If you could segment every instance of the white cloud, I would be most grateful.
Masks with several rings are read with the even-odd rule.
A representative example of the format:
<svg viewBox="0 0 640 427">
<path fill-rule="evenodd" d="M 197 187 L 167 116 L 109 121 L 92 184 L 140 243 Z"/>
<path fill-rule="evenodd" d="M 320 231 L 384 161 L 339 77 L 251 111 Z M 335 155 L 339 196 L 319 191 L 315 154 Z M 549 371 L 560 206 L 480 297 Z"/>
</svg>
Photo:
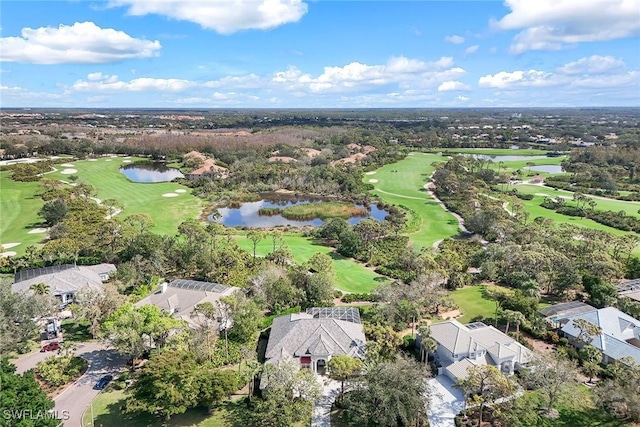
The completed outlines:
<svg viewBox="0 0 640 427">
<path fill-rule="evenodd" d="M 108 28 L 101 28 L 92 22 L 77 22 L 70 26 L 62 24 L 58 27 L 22 28 L 21 37 L 8 37 L 0 38 L 0 60 L 6 62 L 19 62 L 41 64 L 87 63 L 99 63 L 114 62 L 134 58 L 146 58 L 158 55 L 161 48 L 160 42 L 134 38 L 123 32 Z"/>
<path fill-rule="evenodd" d="M 451 36 L 447 36 L 444 38 L 447 42 L 455 44 L 460 44 L 464 43 L 465 39 L 464 37 L 457 35 L 453 35 Z"/>
<path fill-rule="evenodd" d="M 480 77 L 478 83 L 481 88 L 513 89 L 527 87 L 543 88 L 548 87 L 563 87 L 564 89 L 579 88 L 595 89 L 600 88 L 620 88 L 627 87 L 632 88 L 637 98 L 637 89 L 640 85 L 640 74 L 637 70 L 627 71 L 622 61 L 609 56 L 605 57 L 595 55 L 590 57 L 585 57 L 558 67 L 555 73 L 531 69 L 527 71 L 519 70 L 510 72 L 504 71 Z"/>
<path fill-rule="evenodd" d="M 243 30 L 257 29 L 262 30 L 272 29 L 284 24 L 296 22 L 306 14 L 308 8 L 306 3 L 300 0 L 211 0 L 207 1 L 197 0 L 110 0 L 109 5 L 113 7 L 126 6 L 130 15 L 140 16 L 150 14 L 156 14 L 179 20 L 193 22 L 204 28 L 214 30 L 219 33 L 228 34 Z"/>
<path fill-rule="evenodd" d="M 479 45 L 473 45 L 466 48 L 464 53 L 467 55 L 469 55 L 477 52 L 479 48 Z"/>
<path fill-rule="evenodd" d="M 316 77 L 302 71 L 295 67 L 291 67 L 284 71 L 276 72 L 272 78 L 272 82 L 291 90 L 308 91 L 317 93 L 322 92 L 338 92 L 360 90 L 367 88 L 392 84 L 397 84 L 400 88 L 419 87 L 433 87 L 445 81 L 457 78 L 466 73 L 462 68 L 451 68 L 454 60 L 450 57 L 443 57 L 432 63 L 400 56 L 390 58 L 386 64 L 372 65 L 354 62 L 341 66 L 335 66 L 325 67 L 322 73 Z"/>
<path fill-rule="evenodd" d="M 515 36 L 511 46 L 511 53 L 520 53 L 531 50 L 559 50 L 570 44 L 583 42 L 604 41 L 636 36 L 640 35 L 640 20 L 637 15 L 640 8 L 640 0 L 512 0 L 505 0 L 505 4 L 511 11 L 500 20 L 492 23 L 496 28 L 503 30 L 523 30 Z"/>
<path fill-rule="evenodd" d="M 502 71 L 492 75 L 487 75 L 479 78 L 479 87 L 492 88 L 506 88 L 516 86 L 544 86 L 550 84 L 552 80 L 552 74 L 541 71 L 533 70 L 526 71 L 516 71 L 510 72 Z"/>
<path fill-rule="evenodd" d="M 130 92 L 151 91 L 174 92 L 179 92 L 194 86 L 194 83 L 186 80 L 173 78 L 169 79 L 155 78 L 139 78 L 126 82 L 120 81 L 116 75 L 105 75 L 98 72 L 87 75 L 87 80 L 79 80 L 74 83 L 72 88 L 77 91 L 111 91 Z"/>
<path fill-rule="evenodd" d="M 612 56 L 605 56 L 593 55 L 590 57 L 585 57 L 573 62 L 566 64 L 558 69 L 558 72 L 571 75 L 588 73 L 589 74 L 600 74 L 624 67 L 624 62 Z"/>
<path fill-rule="evenodd" d="M 471 87 L 461 82 L 457 81 L 446 81 L 442 83 L 437 88 L 438 92 L 455 91 L 467 91 L 471 89 Z"/>
<path fill-rule="evenodd" d="M 467 102 L 471 99 L 469 98 L 464 96 L 458 95 L 460 96 L 456 96 L 455 100 L 462 103 Z"/>
</svg>

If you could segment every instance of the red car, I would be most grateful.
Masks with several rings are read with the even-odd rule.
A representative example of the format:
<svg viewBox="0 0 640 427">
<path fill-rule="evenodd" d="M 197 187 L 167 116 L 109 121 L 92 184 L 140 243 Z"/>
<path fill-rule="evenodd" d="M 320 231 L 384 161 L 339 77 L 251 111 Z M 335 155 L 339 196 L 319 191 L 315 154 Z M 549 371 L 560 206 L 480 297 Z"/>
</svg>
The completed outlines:
<svg viewBox="0 0 640 427">
<path fill-rule="evenodd" d="M 41 348 L 40 352 L 54 351 L 59 349 L 59 343 L 57 342 L 52 342 L 50 343 L 45 345 Z"/>
</svg>

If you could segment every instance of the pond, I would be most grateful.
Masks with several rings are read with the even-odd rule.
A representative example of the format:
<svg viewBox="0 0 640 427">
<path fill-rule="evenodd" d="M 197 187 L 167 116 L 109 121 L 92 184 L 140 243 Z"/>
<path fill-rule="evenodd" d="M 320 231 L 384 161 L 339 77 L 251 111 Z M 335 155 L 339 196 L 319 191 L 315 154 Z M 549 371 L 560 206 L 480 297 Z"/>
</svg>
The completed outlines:
<svg viewBox="0 0 640 427">
<path fill-rule="evenodd" d="M 561 165 L 539 165 L 537 166 L 526 167 L 532 171 L 540 172 L 544 172 L 554 174 L 564 173 Z"/>
<path fill-rule="evenodd" d="M 224 225 L 230 227 L 242 226 L 251 227 L 259 227 L 292 226 L 296 227 L 305 226 L 320 226 L 324 224 L 324 221 L 320 219 L 304 220 L 292 220 L 285 218 L 280 214 L 274 215 L 260 215 L 260 209 L 269 208 L 284 208 L 296 205 L 321 202 L 325 200 L 315 199 L 281 198 L 266 198 L 260 201 L 243 203 L 238 207 L 227 207 L 218 209 L 219 217 L 218 221 Z M 388 211 L 383 210 L 372 204 L 368 209 L 368 216 L 382 222 L 388 214 Z M 347 220 L 352 225 L 368 217 L 366 216 L 361 216 L 357 217 L 353 217 Z M 208 217 L 208 221 L 214 221 L 213 214 Z M 362 206 L 353 204 L 355 207 L 362 208 Z"/>
<path fill-rule="evenodd" d="M 146 183 L 169 182 L 176 178 L 181 178 L 185 176 L 177 169 L 167 167 L 164 163 L 152 162 L 147 162 L 145 163 L 140 163 L 123 166 L 120 170 L 128 179 L 134 182 Z"/>
</svg>

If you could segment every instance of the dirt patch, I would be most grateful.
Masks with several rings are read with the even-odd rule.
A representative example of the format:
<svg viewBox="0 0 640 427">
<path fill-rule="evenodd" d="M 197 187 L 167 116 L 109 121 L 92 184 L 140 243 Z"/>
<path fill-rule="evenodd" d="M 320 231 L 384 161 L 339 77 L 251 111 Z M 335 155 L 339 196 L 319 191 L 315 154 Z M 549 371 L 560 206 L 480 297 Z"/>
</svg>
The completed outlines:
<svg viewBox="0 0 640 427">
<path fill-rule="evenodd" d="M 461 316 L 462 314 L 460 310 L 456 309 L 457 310 L 452 310 L 438 314 L 440 315 L 438 316 L 445 320 L 454 319 Z"/>
</svg>

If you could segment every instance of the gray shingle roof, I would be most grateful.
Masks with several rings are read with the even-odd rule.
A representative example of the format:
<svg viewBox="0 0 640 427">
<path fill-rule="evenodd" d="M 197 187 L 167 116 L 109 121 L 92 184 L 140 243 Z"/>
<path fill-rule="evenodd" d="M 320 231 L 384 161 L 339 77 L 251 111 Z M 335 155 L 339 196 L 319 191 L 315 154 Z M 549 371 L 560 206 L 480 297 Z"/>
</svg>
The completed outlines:
<svg viewBox="0 0 640 427">
<path fill-rule="evenodd" d="M 48 268 L 28 270 L 24 271 L 22 277 L 30 277 L 12 284 L 12 291 L 17 292 L 27 292 L 32 284 L 44 283 L 49 287 L 51 295 L 60 295 L 68 293 L 74 293 L 85 287 L 101 287 L 103 280 L 99 275 L 116 271 L 116 267 L 112 264 L 100 264 L 92 266 L 80 266 L 66 265 L 61 269 L 52 269 Z"/>
<path fill-rule="evenodd" d="M 227 296 L 231 295 L 240 288 L 226 286 L 218 284 L 210 284 L 213 286 L 206 286 L 207 282 L 199 282 L 191 281 L 202 285 L 187 288 L 180 285 L 181 282 L 177 282 L 179 286 L 174 286 L 175 281 L 168 284 L 164 292 L 160 291 L 149 295 L 136 303 L 138 307 L 151 304 L 158 306 L 158 307 L 171 313 L 174 317 L 183 319 L 192 326 L 195 326 L 197 322 L 190 316 L 195 306 L 201 303 L 208 302 L 215 304 L 223 296 Z"/>
<path fill-rule="evenodd" d="M 306 313 L 299 313 L 277 317 L 273 322 L 265 355 L 267 359 L 278 358 L 283 351 L 296 357 L 313 354 L 330 354 L 335 355 L 342 354 L 356 356 L 360 355 L 364 349 L 365 338 L 361 324 L 348 321 L 330 318 L 315 318 L 311 315 Z"/>
<path fill-rule="evenodd" d="M 471 324 L 472 329 L 454 320 L 444 322 L 430 325 L 431 334 L 432 338 L 441 346 L 453 354 L 458 355 L 464 355 L 476 352 L 481 349 L 486 350 L 492 357 L 496 361 L 505 357 L 514 358 L 515 363 L 526 364 L 534 357 L 532 352 L 512 338 L 495 328 L 479 322 Z"/>
<path fill-rule="evenodd" d="M 628 343 L 627 340 L 640 339 L 640 320 L 634 318 L 613 307 L 607 307 L 596 311 L 575 316 L 562 328 L 562 332 L 572 337 L 576 338 L 580 332 L 574 325 L 573 321 L 580 318 L 586 320 L 602 329 L 602 334 L 593 338 L 591 344 L 602 351 L 604 355 L 617 360 L 623 357 L 631 357 L 640 363 L 640 348 Z"/>
</svg>

